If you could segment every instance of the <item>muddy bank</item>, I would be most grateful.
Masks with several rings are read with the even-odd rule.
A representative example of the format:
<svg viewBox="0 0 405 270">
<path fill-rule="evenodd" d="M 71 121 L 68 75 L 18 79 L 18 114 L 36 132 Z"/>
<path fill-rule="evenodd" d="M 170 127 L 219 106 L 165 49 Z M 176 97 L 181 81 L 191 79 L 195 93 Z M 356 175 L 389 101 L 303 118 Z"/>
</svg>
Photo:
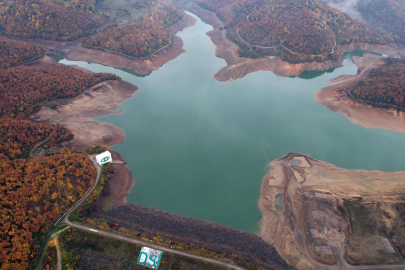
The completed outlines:
<svg viewBox="0 0 405 270">
<path fill-rule="evenodd" d="M 360 125 L 366 128 L 374 128 L 385 129 L 397 132 L 405 132 L 405 112 L 390 106 L 380 106 L 378 107 L 364 103 L 359 102 L 351 97 L 349 91 L 357 85 L 362 80 L 366 79 L 371 70 L 380 67 L 386 63 L 380 57 L 369 54 L 367 54 L 362 57 L 352 57 L 352 59 L 359 69 L 359 74 L 351 76 L 349 75 L 344 75 L 329 81 L 334 85 L 319 90 L 316 92 L 315 97 L 316 101 L 329 109 L 340 113 L 349 119 L 352 123 Z"/>
<path fill-rule="evenodd" d="M 291 269 L 279 255 L 272 246 L 266 243 L 259 237 L 251 233 L 236 230 L 231 228 L 216 224 L 192 218 L 188 218 L 166 212 L 137 205 L 125 204 L 112 210 L 92 213 L 87 218 L 107 220 L 108 222 L 112 222 L 116 225 L 116 229 L 125 228 L 138 233 L 141 233 L 143 237 L 152 238 L 158 233 L 163 240 L 174 241 L 196 246 L 198 248 L 202 247 L 220 254 L 235 254 L 245 258 L 245 262 L 261 266 L 265 269 Z"/>
<path fill-rule="evenodd" d="M 360 43 L 348 45 L 344 45 L 340 47 L 340 57 L 336 60 L 330 60 L 319 63 L 315 61 L 296 64 L 291 64 L 282 60 L 278 57 L 274 56 L 269 56 L 259 59 L 248 59 L 239 57 L 237 52 L 238 45 L 227 39 L 225 30 L 218 29 L 223 27 L 223 22 L 216 17 L 215 13 L 210 12 L 199 7 L 193 3 L 186 5 L 185 9 L 195 14 L 213 26 L 214 30 L 207 33 L 216 46 L 215 53 L 216 56 L 222 58 L 226 61 L 227 66 L 218 71 L 214 76 L 215 79 L 221 81 L 232 81 L 242 78 L 250 73 L 258 71 L 270 71 L 279 76 L 299 76 L 303 71 L 318 70 L 326 70 L 332 68 L 337 68 L 342 67 L 343 57 L 344 53 L 356 49 L 375 51 L 385 55 L 396 57 L 405 55 L 405 46 L 401 44 L 376 45 Z"/>
<path fill-rule="evenodd" d="M 92 118 L 111 114 L 121 113 L 113 110 L 118 107 L 120 103 L 132 97 L 132 96 L 138 88 L 129 83 L 122 81 L 110 80 L 93 86 L 74 99 L 56 100 L 48 103 L 41 107 L 40 111 L 29 117 L 30 120 L 54 124 L 58 123 L 72 131 L 75 139 L 62 143 L 62 147 L 74 148 L 78 150 L 84 149 L 97 144 L 111 146 L 120 143 L 126 139 L 123 130 L 107 123 L 92 120 Z"/>
<path fill-rule="evenodd" d="M 322 161 L 313 159 L 309 156 L 293 153 L 288 153 L 283 157 L 270 163 L 271 168 L 263 179 L 259 204 L 262 214 L 261 237 L 267 242 L 273 245 L 284 259 L 293 266 L 299 269 L 305 269 L 309 267 L 315 269 L 351 269 L 345 258 L 345 253 L 350 245 L 351 230 L 348 223 L 338 205 L 342 205 L 343 200 L 351 200 L 358 201 L 361 197 L 361 204 L 370 204 L 378 202 L 382 204 L 403 203 L 405 199 L 405 172 L 387 172 L 343 169 Z M 329 257 L 315 251 L 315 245 L 329 247 L 331 252 Z M 283 200 L 280 207 L 280 196 Z"/>
<path fill-rule="evenodd" d="M 134 184 L 134 180 L 120 153 L 110 150 L 112 157 L 113 162 L 112 164 L 114 172 L 108 180 L 104 187 L 105 192 L 100 196 L 100 198 L 93 202 L 90 206 L 86 211 L 91 212 L 96 212 L 100 211 L 113 209 L 115 207 L 123 205 L 126 203 L 126 197 L 130 192 Z"/>
<path fill-rule="evenodd" d="M 160 68 L 164 64 L 174 59 L 186 51 L 183 48 L 183 42 L 181 38 L 175 35 L 175 33 L 187 27 L 194 25 L 196 21 L 192 16 L 185 14 L 182 20 L 174 24 L 168 29 L 172 35 L 172 44 L 163 50 L 154 55 L 150 56 L 148 60 L 137 60 L 128 58 L 117 54 L 107 53 L 102 51 L 85 48 L 79 45 L 71 52 L 66 57 L 67 60 L 76 61 L 82 61 L 96 63 L 110 66 L 118 68 L 124 68 L 132 70 L 139 74 L 147 74 Z"/>
</svg>

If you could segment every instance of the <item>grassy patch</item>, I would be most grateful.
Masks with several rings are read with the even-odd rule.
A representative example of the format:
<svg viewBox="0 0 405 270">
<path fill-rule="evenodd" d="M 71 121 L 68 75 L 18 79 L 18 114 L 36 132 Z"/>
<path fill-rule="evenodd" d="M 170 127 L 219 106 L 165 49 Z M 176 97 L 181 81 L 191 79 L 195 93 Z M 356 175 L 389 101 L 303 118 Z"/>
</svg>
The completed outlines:
<svg viewBox="0 0 405 270">
<path fill-rule="evenodd" d="M 69 229 L 61 234 L 60 244 L 62 249 L 62 253 L 63 269 L 145 269 L 145 267 L 137 264 L 138 257 L 142 246 L 91 233 L 76 229 Z M 170 253 L 164 252 L 160 262 L 159 269 L 208 269 L 219 270 L 224 268 L 214 264 L 206 263 L 202 261 Z"/>
</svg>

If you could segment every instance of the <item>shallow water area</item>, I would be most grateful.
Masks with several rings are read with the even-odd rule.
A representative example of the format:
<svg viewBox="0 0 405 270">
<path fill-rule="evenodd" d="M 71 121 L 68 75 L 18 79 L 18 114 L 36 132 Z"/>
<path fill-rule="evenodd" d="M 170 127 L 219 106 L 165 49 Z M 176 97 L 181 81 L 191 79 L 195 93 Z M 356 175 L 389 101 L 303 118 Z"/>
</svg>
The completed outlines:
<svg viewBox="0 0 405 270">
<path fill-rule="evenodd" d="M 262 178 L 268 169 L 267 164 L 289 152 L 303 153 L 343 168 L 372 170 L 395 171 L 405 170 L 405 135 L 385 130 L 367 129 L 353 124 L 343 116 L 324 107 L 314 100 L 315 91 L 329 85 L 325 82 L 344 74 L 357 74 L 357 68 L 349 59 L 350 53 L 345 56 L 344 67 L 323 72 L 308 72 L 300 77 L 278 77 L 270 72 L 256 72 L 234 82 L 219 82 L 212 77 L 217 71 L 226 65 L 225 61 L 215 56 L 215 47 L 205 33 L 213 29 L 196 17 L 197 24 L 178 33 L 183 40 L 186 52 L 147 76 L 140 77 L 122 70 L 97 64 L 62 60 L 61 63 L 80 66 L 96 72 L 112 72 L 139 87 L 133 98 L 123 102 L 117 110 L 124 110 L 121 114 L 100 117 L 95 120 L 111 123 L 125 131 L 126 141 L 111 148 L 121 153 L 134 177 L 136 183 L 127 198 L 128 203 L 139 204 L 186 216 L 198 218 L 257 233 L 259 229 L 258 224 L 261 216 L 257 206 Z"/>
</svg>

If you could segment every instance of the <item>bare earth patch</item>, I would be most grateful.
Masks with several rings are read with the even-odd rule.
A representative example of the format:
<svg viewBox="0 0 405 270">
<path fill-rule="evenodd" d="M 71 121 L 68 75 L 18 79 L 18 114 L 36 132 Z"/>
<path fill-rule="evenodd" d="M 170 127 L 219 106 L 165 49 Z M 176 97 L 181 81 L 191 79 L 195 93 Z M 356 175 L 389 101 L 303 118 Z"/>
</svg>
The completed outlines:
<svg viewBox="0 0 405 270">
<path fill-rule="evenodd" d="M 399 211 L 399 205 L 404 203 L 405 181 L 405 172 L 391 172 L 356 170 L 346 170 L 325 162 L 314 159 L 308 156 L 294 153 L 288 153 L 283 157 L 269 163 L 272 167 L 263 179 L 259 204 L 262 215 L 261 237 L 267 242 L 274 245 L 281 256 L 291 265 L 299 269 L 375 269 L 403 269 L 399 248 L 393 253 L 387 254 L 383 252 L 380 256 L 386 260 L 372 262 L 369 258 L 360 259 L 356 261 L 355 265 L 374 264 L 374 267 L 352 265 L 353 261 L 347 259 L 354 254 L 366 254 L 364 250 L 368 249 L 370 253 L 378 253 L 379 246 L 367 246 L 367 241 L 358 241 L 359 249 L 352 245 L 358 236 L 354 234 L 353 228 L 359 228 L 358 224 L 351 228 L 350 212 L 345 201 L 353 204 L 352 209 L 374 206 L 382 210 L 371 212 L 373 220 L 381 220 L 379 225 L 388 226 L 388 231 L 379 232 L 389 238 L 390 243 L 400 246 L 404 244 L 402 238 L 398 237 L 392 240 L 390 230 L 397 230 L 403 232 L 399 215 L 394 213 Z M 284 210 L 276 209 L 275 205 L 276 199 L 281 193 L 284 198 Z M 361 225 L 363 231 L 371 230 L 366 226 L 374 225 L 371 218 L 369 222 L 365 222 L 365 226 Z M 304 162 L 306 167 L 295 165 L 297 160 Z M 394 263 L 390 266 L 382 266 L 383 263 Z M 381 238 L 377 229 L 376 236 L 377 240 Z M 400 225 L 393 229 L 392 223 Z M 300 179 L 296 179 L 296 175 L 300 175 Z M 382 242 L 380 246 L 384 247 Z"/>
<path fill-rule="evenodd" d="M 62 146 L 79 150 L 98 144 L 110 146 L 120 143 L 126 139 L 123 130 L 107 123 L 92 120 L 92 118 L 111 114 L 121 113 L 113 110 L 119 106 L 119 104 L 132 96 L 138 88 L 127 82 L 114 80 L 100 83 L 88 89 L 76 98 L 69 100 L 56 100 L 48 103 L 41 107 L 40 111 L 29 117 L 32 121 L 44 122 L 52 124 L 58 123 L 72 131 L 75 139 L 62 143 Z"/>
</svg>

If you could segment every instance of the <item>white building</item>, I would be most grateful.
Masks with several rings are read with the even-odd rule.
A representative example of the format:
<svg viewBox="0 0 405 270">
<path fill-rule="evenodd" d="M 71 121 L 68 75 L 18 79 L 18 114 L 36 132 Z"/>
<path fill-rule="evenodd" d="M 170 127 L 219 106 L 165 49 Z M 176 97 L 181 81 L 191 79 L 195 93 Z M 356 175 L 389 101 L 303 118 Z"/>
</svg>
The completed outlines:
<svg viewBox="0 0 405 270">
<path fill-rule="evenodd" d="M 106 163 L 108 162 L 112 162 L 112 160 L 111 153 L 108 151 L 106 151 L 96 156 L 96 160 L 99 166 L 101 166 Z"/>
</svg>

